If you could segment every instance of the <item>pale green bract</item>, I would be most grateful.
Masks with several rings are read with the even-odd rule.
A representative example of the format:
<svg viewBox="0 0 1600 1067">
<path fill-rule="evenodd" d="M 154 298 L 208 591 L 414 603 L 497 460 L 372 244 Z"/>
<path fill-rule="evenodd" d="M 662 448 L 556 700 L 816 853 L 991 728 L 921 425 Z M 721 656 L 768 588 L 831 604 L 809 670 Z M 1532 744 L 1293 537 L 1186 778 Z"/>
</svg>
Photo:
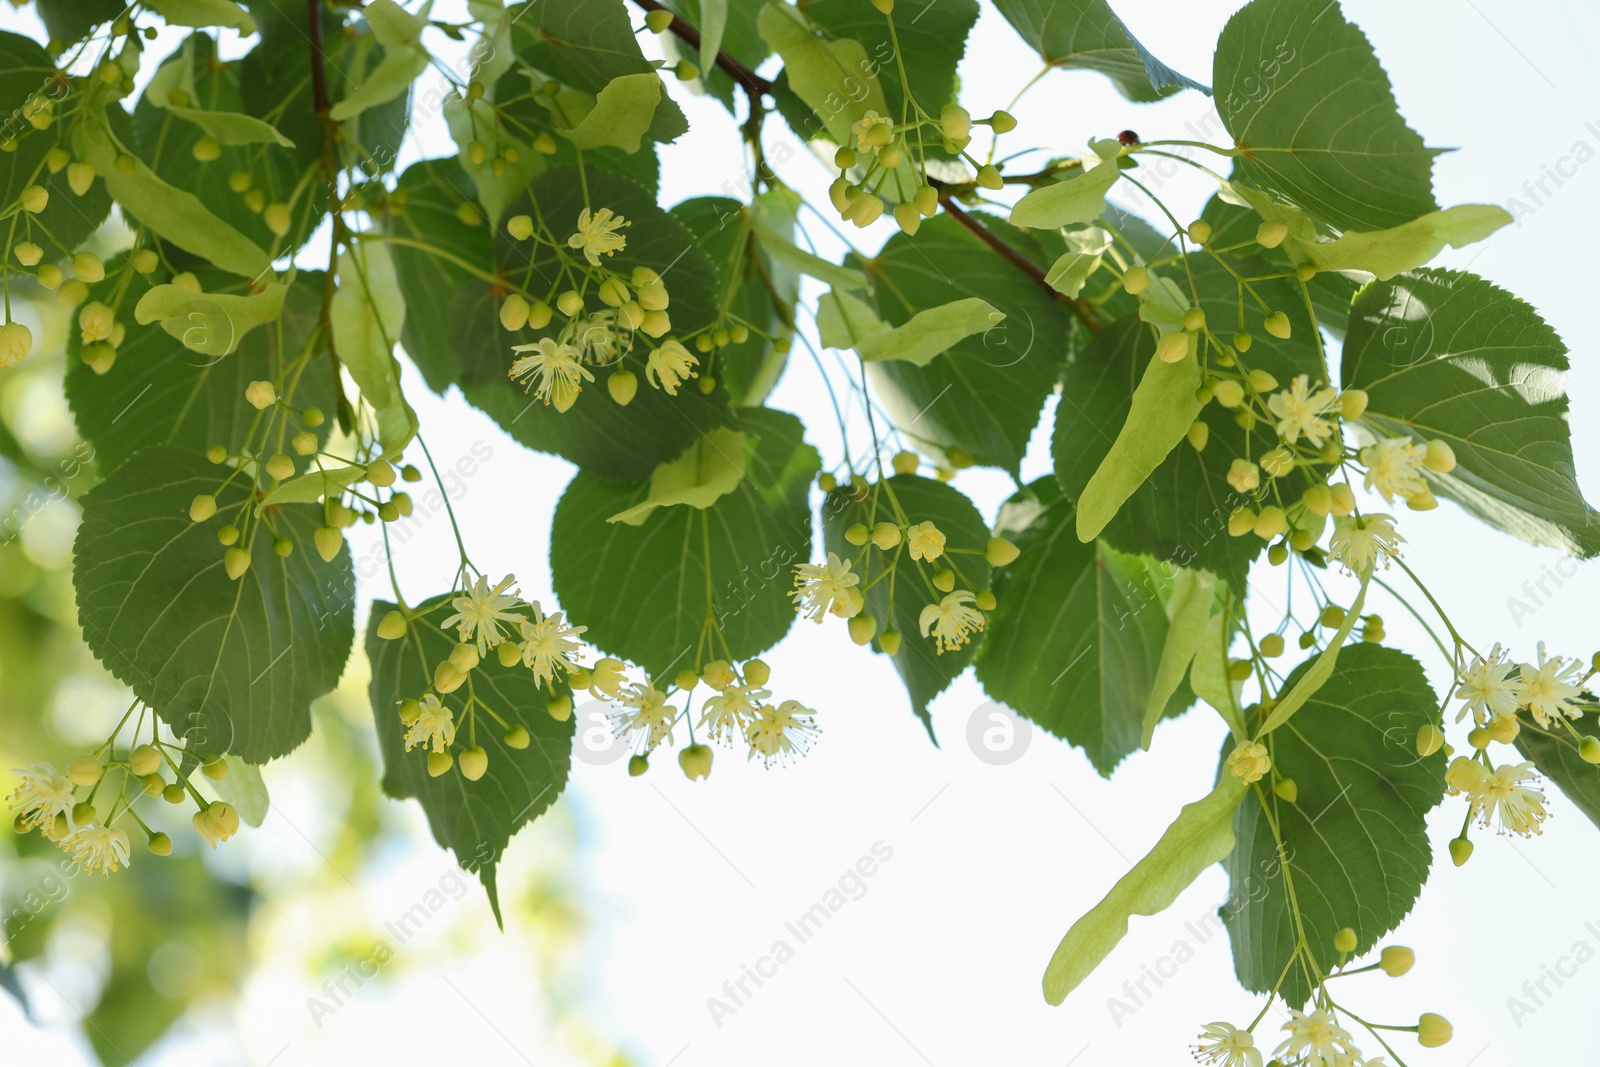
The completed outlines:
<svg viewBox="0 0 1600 1067">
<path fill-rule="evenodd" d="M 685 504 L 702 511 L 735 489 L 744 477 L 746 464 L 746 435 L 723 426 L 704 434 L 680 456 L 659 466 L 650 479 L 649 494 L 643 502 L 609 517 L 606 521 L 639 526 L 658 508 Z"/>
<path fill-rule="evenodd" d="M 859 339 L 853 347 L 864 362 L 901 361 L 923 366 L 965 338 L 984 333 L 1000 324 L 1006 316 L 981 298 L 971 297 L 919 311 L 905 324 Z"/>
<path fill-rule="evenodd" d="M 1241 779 L 1226 773 L 1210 794 L 1185 806 L 1152 849 L 1118 880 L 1106 897 L 1072 925 L 1052 955 L 1042 982 L 1046 1001 L 1057 1006 L 1106 958 L 1127 932 L 1129 919 L 1136 915 L 1154 915 L 1167 908 L 1205 869 L 1227 857 L 1235 845 L 1233 814 L 1247 791 Z"/>
<path fill-rule="evenodd" d="M 598 93 L 592 108 L 572 128 L 559 131 L 579 148 L 615 147 L 627 152 L 636 152 L 652 122 L 656 108 L 662 96 L 662 85 L 659 76 L 652 73 L 622 75 L 609 83 Z"/>
<path fill-rule="evenodd" d="M 1211 609 L 1215 599 L 1215 578 L 1207 572 L 1180 569 L 1174 579 L 1173 589 L 1166 606 L 1169 623 L 1150 694 L 1146 704 L 1142 727 L 1141 747 L 1148 750 L 1155 730 L 1172 697 L 1182 682 L 1208 633 Z"/>
<path fill-rule="evenodd" d="M 141 324 L 159 321 L 166 332 L 182 341 L 191 350 L 214 356 L 224 356 L 234 352 L 246 333 L 255 328 L 278 320 L 282 314 L 287 285 L 271 281 L 260 292 L 248 295 L 196 293 L 189 289 L 171 284 L 152 287 L 135 306 L 135 320 Z"/>
<path fill-rule="evenodd" d="M 1069 179 L 1036 189 L 1024 196 L 1013 208 L 1009 217 L 1012 224 L 1021 227 L 1047 229 L 1093 222 L 1106 212 L 1106 195 L 1122 173 L 1117 163 L 1119 148 L 1117 141 L 1101 140 L 1092 144 L 1099 161 L 1093 166 Z"/>
<path fill-rule="evenodd" d="M 379 438 L 386 456 L 396 457 L 414 437 L 418 426 L 417 417 L 399 389 L 400 367 L 393 354 L 407 312 L 389 252 L 381 243 L 362 241 L 351 251 L 340 252 L 337 265 L 339 285 L 329 309 L 335 351 L 377 416 Z"/>
<path fill-rule="evenodd" d="M 169 25 L 200 28 L 213 27 L 224 27 L 237 30 L 243 37 L 253 34 L 256 28 L 254 20 L 240 5 L 229 0 L 146 0 L 147 5 L 157 12 Z"/>
<path fill-rule="evenodd" d="M 774 2 L 763 7 L 757 22 L 761 36 L 782 58 L 791 89 L 822 118 L 822 126 L 837 144 L 854 146 L 853 124 L 871 112 L 885 117 L 889 110 L 873 64 L 859 42 L 849 38 L 826 41 L 812 31 L 799 9 L 789 4 Z"/>
</svg>

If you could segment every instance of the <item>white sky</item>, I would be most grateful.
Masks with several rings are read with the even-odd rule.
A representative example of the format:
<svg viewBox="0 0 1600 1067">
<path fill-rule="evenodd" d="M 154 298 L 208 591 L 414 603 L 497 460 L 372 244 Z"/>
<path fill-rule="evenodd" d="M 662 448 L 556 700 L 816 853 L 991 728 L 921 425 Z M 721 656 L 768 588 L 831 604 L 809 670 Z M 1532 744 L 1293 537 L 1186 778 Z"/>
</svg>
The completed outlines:
<svg viewBox="0 0 1600 1067">
<path fill-rule="evenodd" d="M 337 939 L 328 924 L 375 927 L 412 905 L 450 869 L 408 804 L 414 844 L 346 893 L 290 912 L 256 946 L 273 964 L 248 987 L 237 1013 L 202 1018 L 149 1062 L 300 1065 L 365 1058 L 405 1064 L 464 1051 L 482 1065 L 572 1062 L 579 1028 L 611 1035 L 641 1063 L 658 1067 L 835 1062 L 944 1067 L 973 1062 L 1068 1064 L 1180 1063 L 1201 1022 L 1250 1019 L 1259 1004 L 1236 987 L 1225 935 L 1201 942 L 1186 926 L 1210 915 L 1227 890 L 1221 870 L 1208 871 L 1164 916 L 1136 921 L 1129 937 L 1061 1009 L 1044 1005 L 1038 980 L 1059 936 L 1151 845 L 1181 804 L 1207 791 L 1223 726 L 1209 711 L 1194 710 L 1106 783 L 1078 752 L 1037 732 L 1022 759 L 1001 768 L 977 760 L 963 739 L 984 694 L 967 674 L 932 706 L 943 748 L 930 747 L 889 664 L 849 644 L 842 627 L 800 627 L 769 659 L 776 691 L 819 709 L 822 743 L 796 767 L 768 773 L 721 749 L 710 782 L 690 784 L 665 759 L 644 778 L 579 763 L 553 824 L 522 833 L 501 876 L 506 887 L 559 851 L 564 818 L 578 838 L 577 873 L 591 917 L 578 1005 L 565 1020 L 546 1017 L 520 940 L 495 936 L 475 888 L 400 953 L 406 966 L 316 1028 L 304 1007 L 325 975 L 305 969 L 302 938 Z M 1452 1019 L 1456 1040 L 1432 1053 L 1398 1034 L 1407 1063 L 1456 1067 L 1569 1062 L 1592 1045 L 1600 963 L 1586 963 L 1538 1013 L 1514 1023 L 1505 1001 L 1582 942 L 1600 952 L 1596 829 L 1560 797 L 1545 835 L 1528 842 L 1479 834 L 1477 857 L 1457 871 L 1443 853 L 1463 813 L 1447 802 L 1430 828 L 1440 864 L 1415 914 L 1391 939 L 1417 949 L 1418 966 L 1406 979 L 1354 978 L 1344 999 L 1381 1020 L 1405 1024 L 1427 1009 Z M 1374 39 L 1406 116 L 1432 145 L 1461 147 L 1435 167 L 1439 202 L 1505 202 L 1582 143 L 1600 151 L 1600 14 L 1578 0 L 1538 5 L 1501 0 L 1349 0 L 1344 9 Z M 1448 503 L 1432 514 L 1403 516 L 1409 559 L 1473 641 L 1587 656 L 1598 646 L 1590 608 L 1600 590 L 1600 571 L 1586 565 L 1518 627 L 1506 603 L 1561 558 L 1486 529 Z M 1600 387 L 1592 370 L 1593 298 L 1586 239 L 1596 232 L 1600 166 L 1586 165 L 1523 223 L 1439 262 L 1472 269 L 1531 301 L 1576 349 L 1571 387 L 1579 474 L 1600 498 Z M 441 462 L 485 441 L 493 451 L 456 505 L 475 558 L 491 571 L 514 570 L 526 591 L 546 590 L 550 512 L 571 467 L 520 449 L 457 397 L 434 399 L 409 370 L 406 385 Z M 1125 103 L 1096 75 L 1054 73 L 1015 108 L 1022 140 L 1070 151 L 1131 125 L 1147 139 L 1178 137 L 1211 106 L 1194 93 L 1144 108 Z M 320 795 L 292 759 L 266 772 L 281 811 L 243 851 L 255 876 L 270 883 L 322 863 L 294 827 L 326 841 Z M 720 189 L 742 169 L 731 121 L 717 104 L 675 89 L 694 129 L 662 152 L 663 204 Z M 879 841 L 893 850 L 854 899 L 719 1027 L 706 1002 L 789 934 L 785 929 Z M 1234 3 L 1146 0 L 1119 5 L 1132 30 L 1172 67 L 1209 82 L 1211 46 Z M 985 8 L 960 73 L 974 115 L 1007 103 L 1038 63 L 992 9 Z M 797 360 L 769 403 L 802 414 L 829 461 L 839 455 L 826 398 L 809 363 Z M 66 997 L 43 996 L 46 1029 L 30 1031 L 0 999 L 0 1030 L 10 1051 L 71 1056 Z M 432 522 L 407 546 L 398 566 L 408 590 L 439 587 L 454 568 L 446 523 Z M 1195 956 L 1119 1026 L 1105 1001 L 1184 940 Z M 966 472 L 956 481 L 992 517 L 1008 482 L 992 472 Z M 1383 605 L 1391 643 L 1424 654 L 1427 641 L 1394 605 Z M 824 168 L 799 157 L 783 175 L 823 203 Z M 1210 189 L 1174 180 L 1169 201 L 1180 218 L 1196 215 Z M 1027 478 L 1048 470 L 1048 418 L 1023 469 Z M 437 123 L 421 137 L 426 155 L 446 151 Z M 5 13 L 0 26 L 31 25 L 31 14 Z"/>
</svg>

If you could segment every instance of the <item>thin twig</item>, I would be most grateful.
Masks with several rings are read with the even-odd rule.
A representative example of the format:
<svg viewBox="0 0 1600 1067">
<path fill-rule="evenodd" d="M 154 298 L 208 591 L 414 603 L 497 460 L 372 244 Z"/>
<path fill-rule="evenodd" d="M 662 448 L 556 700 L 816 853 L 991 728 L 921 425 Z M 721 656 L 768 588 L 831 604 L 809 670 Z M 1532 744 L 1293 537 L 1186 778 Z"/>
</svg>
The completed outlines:
<svg viewBox="0 0 1600 1067">
<path fill-rule="evenodd" d="M 768 80 L 759 76 L 726 52 L 719 49 L 715 58 L 715 66 L 729 75 L 751 97 L 753 105 L 762 96 L 772 93 L 773 84 Z M 667 28 L 698 53 L 702 39 L 700 31 L 681 16 L 673 12 L 673 19 Z M 656 0 L 631 0 L 634 5 L 647 12 L 670 10 Z"/>
</svg>

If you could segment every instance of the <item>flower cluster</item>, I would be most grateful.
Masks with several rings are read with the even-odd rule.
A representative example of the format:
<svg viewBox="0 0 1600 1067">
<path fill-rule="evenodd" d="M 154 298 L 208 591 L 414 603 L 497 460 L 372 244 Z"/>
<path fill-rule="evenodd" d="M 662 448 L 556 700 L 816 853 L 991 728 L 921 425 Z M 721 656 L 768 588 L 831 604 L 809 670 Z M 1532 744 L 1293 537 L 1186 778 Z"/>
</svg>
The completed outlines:
<svg viewBox="0 0 1600 1067">
<path fill-rule="evenodd" d="M 565 259 L 564 248 L 580 252 L 583 259 L 565 264 L 562 273 L 578 276 L 578 285 L 533 301 L 520 291 L 507 294 L 500 303 L 500 324 L 509 332 L 547 329 L 558 314 L 564 319 L 554 333 L 511 348 L 517 355 L 508 373 L 537 398 L 561 412 L 569 410 L 581 393 L 584 383 L 597 380 L 589 368 L 613 368 L 607 378 L 607 390 L 618 405 L 628 405 L 637 393 L 638 375 L 626 365 L 641 344 L 649 350 L 644 357 L 646 381 L 671 396 L 687 381 L 698 376 L 699 361 L 678 338 L 664 338 L 671 331 L 670 296 L 661 275 L 642 265 L 623 275 L 604 262 L 626 248 L 628 220 L 608 209 L 583 209 L 564 245 L 539 230 L 531 216 L 518 214 L 507 221 L 507 230 L 513 238 L 547 244 Z M 714 389 L 714 382 L 709 377 L 701 381 L 702 392 Z M 600 307 L 590 305 L 591 290 Z"/>
<path fill-rule="evenodd" d="M 918 626 L 921 636 L 933 641 L 936 654 L 961 649 L 987 624 L 984 612 L 994 609 L 996 600 L 990 591 L 956 587 L 959 582 L 971 585 L 954 556 L 962 553 L 981 554 L 992 567 L 1013 562 L 1019 551 L 1005 538 L 990 538 L 983 548 L 959 548 L 948 545 L 946 534 L 931 520 L 912 521 L 902 514 L 896 521 L 852 524 L 844 533 L 844 540 L 861 550 L 849 561 L 830 551 L 822 564 L 803 563 L 794 567 L 794 590 L 790 595 L 802 617 L 820 624 L 829 615 L 848 620 L 851 638 L 863 646 L 876 638 L 879 648 L 891 656 L 898 652 L 902 639 L 890 617 L 881 633 L 877 616 L 867 610 L 866 589 L 887 578 L 892 584 L 901 567 L 918 571 L 931 595 L 919 611 Z M 869 491 L 862 481 L 860 488 L 864 498 L 885 488 L 882 482 Z M 906 578 L 904 585 L 893 585 L 897 591 L 916 588 L 915 579 Z M 884 506 L 900 510 L 891 495 Z M 825 485 L 837 486 L 831 476 L 825 476 Z"/>
<path fill-rule="evenodd" d="M 836 151 L 834 163 L 841 173 L 830 187 L 828 196 L 842 219 L 864 229 L 883 216 L 886 195 L 896 200 L 892 215 L 903 232 L 914 236 L 924 218 L 935 216 L 939 207 L 940 191 L 929 181 L 926 148 L 938 145 L 947 154 L 965 159 L 977 174 L 970 183 L 986 190 L 1001 190 L 1005 183 L 996 165 L 979 161 L 967 152 L 975 125 L 988 125 L 997 136 L 1014 130 L 1017 121 L 1007 112 L 997 111 L 985 119 L 973 119 L 967 110 L 954 103 L 942 107 L 936 117 L 924 111 L 913 98 L 908 100 L 913 112 L 902 124 L 871 109 L 852 124 L 850 142 Z"/>
<path fill-rule="evenodd" d="M 537 685 L 551 693 L 545 708 L 555 719 L 566 720 L 572 713 L 571 697 L 558 691 L 570 677 L 576 683 L 584 647 L 579 640 L 587 627 L 570 625 L 561 612 L 546 613 L 538 601 L 524 601 L 513 587 L 515 579 L 509 575 L 493 585 L 481 574 L 448 601 L 453 613 L 436 624 L 441 632 L 453 631 L 458 642 L 444 659 L 431 665 L 431 685 L 417 697 L 401 700 L 398 713 L 404 728 L 404 750 L 425 749 L 429 774 L 438 777 L 456 766 L 468 780 L 478 781 L 488 769 L 488 752 L 476 742 L 477 713 L 481 711 L 501 727 L 506 747 L 524 750 L 532 741 L 528 729 L 489 705 L 473 683 L 473 673 L 492 651 L 501 667 L 529 669 Z M 383 640 L 401 640 L 412 625 L 428 625 L 423 613 L 409 614 L 397 608 L 380 619 L 375 633 Z M 443 699 L 464 688 L 467 694 L 460 712 L 466 719 L 468 738 L 458 757 L 452 752 L 458 737 L 457 711 Z"/>
<path fill-rule="evenodd" d="M 289 536 L 267 494 L 297 477 L 311 481 L 311 491 L 322 498 L 324 525 L 316 529 L 311 540 L 319 556 L 330 564 L 344 547 L 342 531 L 360 521 L 393 523 L 413 514 L 412 496 L 395 484 L 421 482 L 422 472 L 412 464 L 396 465 L 380 455 L 381 445 L 369 440 L 365 462 L 325 452 L 317 431 L 326 418 L 318 407 L 295 408 L 279 392 L 278 383 L 268 380 L 250 381 L 244 392 L 245 401 L 262 414 L 238 452 L 219 442 L 207 451 L 208 460 L 224 469 L 216 488 L 191 499 L 188 515 L 196 525 L 221 520 L 214 533 L 224 549 L 224 569 L 230 579 L 241 580 L 255 562 L 255 545 L 264 538 L 278 557 L 287 558 L 296 551 L 297 542 Z M 286 437 L 291 454 L 279 450 Z"/>
<path fill-rule="evenodd" d="M 1548 814 L 1532 762 L 1495 763 L 1488 752 L 1492 743 L 1513 744 L 1524 728 L 1540 731 L 1575 749 L 1584 761 L 1600 764 L 1600 739 L 1579 734 L 1574 724 L 1596 707 L 1595 697 L 1584 689 L 1595 673 L 1593 663 L 1586 672 L 1580 660 L 1548 655 L 1542 641 L 1533 662 L 1513 662 L 1508 651 L 1496 643 L 1486 655 L 1476 654 L 1458 673 L 1454 696 L 1462 702 L 1456 721 L 1470 718 L 1474 725 L 1467 737 L 1473 753 L 1455 756 L 1446 771 L 1448 793 L 1466 798 L 1470 820 L 1488 828 L 1492 823 L 1501 831 L 1530 837 L 1539 833 Z M 1465 833 L 1450 845 L 1457 864 L 1464 863 L 1473 849 Z M 1431 735 L 1418 741 L 1418 750 L 1438 744 Z"/>
<path fill-rule="evenodd" d="M 193 826 L 200 838 L 214 848 L 237 832 L 240 817 L 229 803 L 205 800 L 183 768 L 182 750 L 153 736 L 147 743 L 132 745 L 123 756 L 116 755 L 116 742 L 128 720 L 126 716 L 96 753 L 77 756 L 63 773 L 44 760 L 13 770 L 20 782 L 9 795 L 16 833 L 38 832 L 69 855 L 82 870 L 109 876 L 132 863 L 129 833 L 115 824 L 129 819 L 145 834 L 148 851 L 157 856 L 170 855 L 173 846 L 168 833 L 153 830 L 134 809 L 138 799 L 160 797 L 172 805 L 196 802 Z M 214 756 L 200 766 L 205 778 L 220 780 L 228 777 L 228 763 Z M 143 717 L 133 726 L 135 740 L 144 727 Z M 163 772 L 170 769 L 174 777 L 170 781 Z"/>
</svg>

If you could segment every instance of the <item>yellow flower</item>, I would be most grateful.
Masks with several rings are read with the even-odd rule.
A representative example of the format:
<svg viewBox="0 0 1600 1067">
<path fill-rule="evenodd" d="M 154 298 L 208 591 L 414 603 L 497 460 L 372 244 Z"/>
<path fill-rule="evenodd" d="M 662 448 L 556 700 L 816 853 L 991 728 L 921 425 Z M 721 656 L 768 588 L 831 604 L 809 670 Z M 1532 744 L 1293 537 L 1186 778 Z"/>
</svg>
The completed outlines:
<svg viewBox="0 0 1600 1067">
<path fill-rule="evenodd" d="M 1372 445 L 1362 448 L 1359 459 L 1366 467 L 1365 486 L 1379 492 L 1386 501 L 1392 502 L 1395 496 L 1408 497 L 1428 489 L 1420 471 L 1427 453 L 1425 446 L 1404 438 L 1385 438 Z"/>
<path fill-rule="evenodd" d="M 128 837 L 122 830 L 108 827 L 95 821 L 77 829 L 60 842 L 61 846 L 69 850 L 73 860 L 84 870 L 89 873 L 99 872 L 106 876 L 131 863 Z"/>
<path fill-rule="evenodd" d="M 679 709 L 666 703 L 665 694 L 646 683 L 633 683 L 622 691 L 622 700 L 626 710 L 619 710 L 613 717 L 619 736 L 632 735 L 634 744 L 648 752 L 664 740 L 672 742 L 672 728 Z"/>
<path fill-rule="evenodd" d="M 855 589 L 859 582 L 859 575 L 852 573 L 850 561 L 841 560 L 835 553 L 829 552 L 826 564 L 801 564 L 797 566 L 795 580 L 796 590 L 790 594 L 798 609 L 809 619 L 820 624 L 827 612 L 847 618 L 858 612 L 860 595 Z"/>
<path fill-rule="evenodd" d="M 461 642 L 476 642 L 480 657 L 486 654 L 488 649 L 504 640 L 498 623 L 508 622 L 518 626 L 523 620 L 523 615 L 507 610 L 518 603 L 518 597 L 505 595 L 505 591 L 514 581 L 514 577 L 509 575 L 491 589 L 485 576 L 479 576 L 472 588 L 451 601 L 457 613 L 443 620 L 441 627 L 457 626 Z"/>
<path fill-rule="evenodd" d="M 852 133 L 855 138 L 857 151 L 867 151 L 876 147 L 872 135 L 873 128 L 877 126 L 887 126 L 892 129 L 893 123 L 891 119 L 880 115 L 874 110 L 868 110 L 863 118 L 852 124 Z"/>
<path fill-rule="evenodd" d="M 1540 789 L 1522 784 L 1531 779 L 1536 780 L 1531 761 L 1517 764 L 1503 764 L 1484 778 L 1481 805 L 1481 821 L 1486 827 L 1492 818 L 1497 819 L 1501 830 L 1527 836 L 1542 833 L 1542 823 L 1547 815 L 1544 805 L 1544 794 Z"/>
<path fill-rule="evenodd" d="M 32 340 L 31 332 L 26 325 L 12 321 L 0 327 L 0 367 L 11 367 L 27 357 L 31 350 Z"/>
<path fill-rule="evenodd" d="M 1311 393 L 1308 376 L 1299 374 L 1292 382 L 1290 388 L 1271 395 L 1267 400 L 1268 407 L 1277 420 L 1275 428 L 1281 438 L 1292 445 L 1303 436 L 1313 447 L 1320 448 L 1334 432 L 1334 425 L 1324 417 L 1339 404 L 1335 391 L 1325 388 Z"/>
<path fill-rule="evenodd" d="M 1272 765 L 1266 747 L 1258 742 L 1248 741 L 1242 743 L 1235 748 L 1229 758 L 1229 764 L 1231 772 L 1248 784 L 1261 780 L 1270 770 Z"/>
<path fill-rule="evenodd" d="M 1198 1044 L 1193 1047 L 1194 1056 L 1198 1063 L 1220 1067 L 1262 1067 L 1262 1053 L 1255 1047 L 1253 1035 L 1248 1031 L 1240 1030 L 1225 1022 L 1214 1022 L 1204 1026 Z"/>
<path fill-rule="evenodd" d="M 805 754 L 819 732 L 814 721 L 815 712 L 794 700 L 786 700 L 776 707 L 764 705 L 757 709 L 755 717 L 747 726 L 745 737 L 750 747 L 749 758 L 761 755 L 768 766 L 775 762 L 786 762 L 791 758 Z"/>
<path fill-rule="evenodd" d="M 546 685 L 560 674 L 569 673 L 577 665 L 571 655 L 581 649 L 580 643 L 571 639 L 587 631 L 585 626 L 572 627 L 566 623 L 561 612 L 552 613 L 547 619 L 537 601 L 530 604 L 533 621 L 521 622 L 521 646 L 523 664 L 532 669 L 537 684 Z"/>
<path fill-rule="evenodd" d="M 421 698 L 404 738 L 404 746 L 407 753 L 419 744 L 435 752 L 445 752 L 454 740 L 456 732 L 452 711 L 444 705 L 436 694 L 428 693 Z"/>
<path fill-rule="evenodd" d="M 646 369 L 648 381 L 670 395 L 675 395 L 682 382 L 699 375 L 692 369 L 698 365 L 698 360 L 678 340 L 670 339 L 650 353 Z"/>
<path fill-rule="evenodd" d="M 625 679 L 623 662 L 611 657 L 601 657 L 590 669 L 590 692 L 598 697 L 617 699 Z"/>
<path fill-rule="evenodd" d="M 984 628 L 986 620 L 981 611 L 969 606 L 975 599 L 975 594 L 965 590 L 956 590 L 943 597 L 939 604 L 929 604 L 923 608 L 919 618 L 919 624 L 922 635 L 935 637 L 937 654 L 961 648 L 970 638 L 971 634 Z"/>
<path fill-rule="evenodd" d="M 598 266 L 600 255 L 610 256 L 623 249 L 627 240 L 619 231 L 631 224 L 621 216 L 616 215 L 608 208 L 602 208 L 596 213 L 585 207 L 580 213 L 577 222 L 577 231 L 569 237 L 569 247 L 582 250 L 585 257 L 592 266 Z"/>
<path fill-rule="evenodd" d="M 53 824 L 57 816 L 65 815 L 70 825 L 75 803 L 71 781 L 67 776 L 58 774 L 51 764 L 37 760 L 27 768 L 17 768 L 12 771 L 21 777 L 21 783 L 7 798 L 14 801 L 11 808 L 18 812 L 17 818 L 21 829 L 28 830 L 47 824 Z"/>
<path fill-rule="evenodd" d="M 712 739 L 720 741 L 748 731 L 762 703 L 771 696 L 770 690 L 754 685 L 729 685 L 722 693 L 707 700 L 698 726 L 707 732 Z"/>
<path fill-rule="evenodd" d="M 912 560 L 934 561 L 943 554 L 946 542 L 945 535 L 929 520 L 908 527 L 905 538 Z"/>
<path fill-rule="evenodd" d="M 594 377 L 580 362 L 581 351 L 574 346 L 560 343 L 547 336 L 535 343 L 514 346 L 512 351 L 523 354 L 513 364 L 509 372 L 511 378 L 533 389 L 535 396 L 548 405 L 553 404 L 559 413 L 567 411 L 581 392 L 583 381 L 594 381 Z"/>
</svg>

